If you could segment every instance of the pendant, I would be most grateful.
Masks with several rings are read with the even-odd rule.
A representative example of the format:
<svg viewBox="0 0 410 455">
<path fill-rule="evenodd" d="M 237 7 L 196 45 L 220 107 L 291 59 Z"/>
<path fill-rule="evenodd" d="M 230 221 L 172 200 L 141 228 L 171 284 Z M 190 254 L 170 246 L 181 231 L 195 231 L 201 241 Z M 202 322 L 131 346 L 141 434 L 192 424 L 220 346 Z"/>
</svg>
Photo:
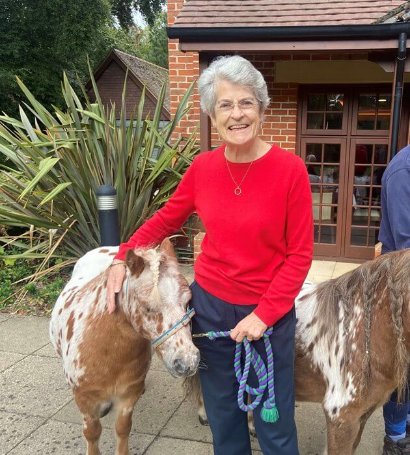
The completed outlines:
<svg viewBox="0 0 410 455">
<path fill-rule="evenodd" d="M 238 185 L 234 190 L 234 194 L 237 196 L 241 195 L 242 191 L 240 187 Z"/>
</svg>

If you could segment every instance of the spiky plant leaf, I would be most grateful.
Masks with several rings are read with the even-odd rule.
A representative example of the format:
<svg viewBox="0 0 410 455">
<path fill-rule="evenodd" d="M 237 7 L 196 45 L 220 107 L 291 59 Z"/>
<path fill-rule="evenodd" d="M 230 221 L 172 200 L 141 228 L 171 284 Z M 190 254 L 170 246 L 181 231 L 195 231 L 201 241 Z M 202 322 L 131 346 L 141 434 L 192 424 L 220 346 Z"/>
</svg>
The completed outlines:
<svg viewBox="0 0 410 455">
<path fill-rule="evenodd" d="M 126 239 L 167 200 L 198 150 L 196 143 L 196 132 L 185 138 L 173 138 L 173 133 L 178 123 L 188 110 L 187 105 L 192 86 L 185 95 L 172 120 L 166 125 L 162 125 L 160 120 L 165 96 L 165 87 L 161 90 L 156 108 L 149 119 L 143 117 L 145 90 L 133 114 L 126 116 L 124 87 L 121 106 L 106 107 L 99 96 L 97 86 L 91 72 L 91 78 L 96 102 L 91 102 L 86 95 L 81 101 L 65 76 L 61 87 L 66 106 L 51 113 L 40 104 L 20 79 L 18 82 L 29 103 L 20 107 L 20 119 L 15 119 L 6 115 L 0 116 L 0 151 L 12 164 L 0 170 L 0 224 L 10 228 L 26 228 L 27 235 L 0 237 L 0 242 L 7 245 L 16 245 L 25 251 L 19 256 L 41 260 L 36 276 L 44 275 L 45 271 L 59 269 L 65 265 L 50 265 L 50 261 L 57 258 L 64 264 L 70 264 L 89 250 L 98 246 L 100 242 L 97 205 L 95 191 L 101 184 L 112 184 L 117 190 L 121 241 Z"/>
</svg>

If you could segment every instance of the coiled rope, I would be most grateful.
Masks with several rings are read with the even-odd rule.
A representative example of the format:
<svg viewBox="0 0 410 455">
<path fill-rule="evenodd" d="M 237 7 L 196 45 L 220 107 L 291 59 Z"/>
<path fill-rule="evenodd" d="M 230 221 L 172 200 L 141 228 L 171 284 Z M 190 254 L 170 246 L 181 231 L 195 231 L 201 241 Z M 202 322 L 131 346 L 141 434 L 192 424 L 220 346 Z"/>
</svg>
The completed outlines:
<svg viewBox="0 0 410 455">
<path fill-rule="evenodd" d="M 236 378 L 239 384 L 237 401 L 240 409 L 245 412 L 255 409 L 261 402 L 266 388 L 268 388 L 268 398 L 264 401 L 261 412 L 261 417 L 264 422 L 275 423 L 279 418 L 279 413 L 276 406 L 274 384 L 274 362 L 271 343 L 269 338 L 273 331 L 272 327 L 266 330 L 263 336 L 267 357 L 267 366 L 250 341 L 245 338 L 240 342 L 236 344 L 234 359 L 234 367 Z M 198 335 L 207 337 L 211 340 L 218 338 L 230 336 L 230 331 L 211 331 Z M 258 387 L 250 387 L 247 383 L 251 364 L 254 369 L 258 380 Z M 249 404 L 245 404 L 244 398 L 245 392 L 254 398 Z M 241 360 L 243 348 L 245 353 L 244 357 L 245 361 L 242 370 Z"/>
</svg>

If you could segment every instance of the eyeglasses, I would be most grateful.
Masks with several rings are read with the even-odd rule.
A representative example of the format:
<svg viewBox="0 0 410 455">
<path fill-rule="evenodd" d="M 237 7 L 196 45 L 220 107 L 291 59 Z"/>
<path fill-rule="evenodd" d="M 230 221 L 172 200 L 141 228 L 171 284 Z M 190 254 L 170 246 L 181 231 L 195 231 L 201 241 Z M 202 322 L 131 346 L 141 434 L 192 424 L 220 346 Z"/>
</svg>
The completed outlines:
<svg viewBox="0 0 410 455">
<path fill-rule="evenodd" d="M 236 105 L 242 111 L 248 111 L 255 110 L 259 106 L 259 102 L 253 98 L 246 98 L 235 102 L 224 100 L 217 103 L 215 109 L 219 112 L 231 112 Z"/>
</svg>

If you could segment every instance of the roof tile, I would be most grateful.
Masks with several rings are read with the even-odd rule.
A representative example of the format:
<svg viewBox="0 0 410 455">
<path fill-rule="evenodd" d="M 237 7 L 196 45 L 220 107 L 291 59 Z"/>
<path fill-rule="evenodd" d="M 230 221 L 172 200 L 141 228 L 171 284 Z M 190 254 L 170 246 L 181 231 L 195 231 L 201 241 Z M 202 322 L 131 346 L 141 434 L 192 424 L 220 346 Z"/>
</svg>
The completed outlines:
<svg viewBox="0 0 410 455">
<path fill-rule="evenodd" d="M 402 0 L 359 0 L 355 1 L 313 0 L 302 0 L 296 1 L 282 0 L 187 0 L 183 6 L 176 20 L 174 25 L 178 27 L 226 27 L 245 26 L 249 27 L 262 26 L 292 26 L 347 25 L 352 24 L 361 25 L 372 24 L 395 8 L 407 3 Z"/>
<path fill-rule="evenodd" d="M 114 52 L 121 61 L 126 65 L 136 78 L 138 78 L 156 98 L 158 98 L 163 85 L 166 84 L 166 91 L 164 103 L 166 109 L 170 112 L 169 97 L 168 70 L 152 63 L 121 51 L 114 49 Z"/>
</svg>

